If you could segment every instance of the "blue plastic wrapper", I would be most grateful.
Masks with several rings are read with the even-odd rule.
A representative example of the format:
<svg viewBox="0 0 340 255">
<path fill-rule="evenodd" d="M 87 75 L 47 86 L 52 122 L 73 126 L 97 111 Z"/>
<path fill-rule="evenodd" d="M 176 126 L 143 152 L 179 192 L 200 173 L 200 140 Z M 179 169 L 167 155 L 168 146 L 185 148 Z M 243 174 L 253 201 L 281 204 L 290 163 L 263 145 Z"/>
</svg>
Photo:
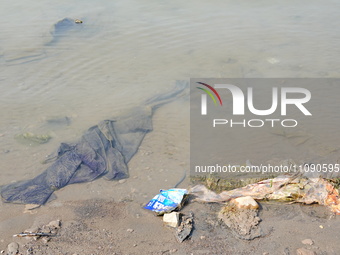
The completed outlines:
<svg viewBox="0 0 340 255">
<path fill-rule="evenodd" d="M 184 197 L 189 192 L 185 189 L 181 189 L 173 188 L 174 189 L 164 190 L 160 190 L 160 194 L 157 195 L 152 199 L 149 202 L 144 208 L 155 212 L 158 214 L 162 214 L 173 211 L 174 210 L 181 205 L 181 203 Z"/>
</svg>

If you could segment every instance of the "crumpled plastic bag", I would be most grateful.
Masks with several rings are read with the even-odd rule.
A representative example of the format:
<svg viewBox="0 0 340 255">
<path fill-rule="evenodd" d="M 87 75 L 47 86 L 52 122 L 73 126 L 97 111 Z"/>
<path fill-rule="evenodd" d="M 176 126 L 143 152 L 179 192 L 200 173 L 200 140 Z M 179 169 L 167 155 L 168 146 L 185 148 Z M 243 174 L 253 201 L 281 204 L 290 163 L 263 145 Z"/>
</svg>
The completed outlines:
<svg viewBox="0 0 340 255">
<path fill-rule="evenodd" d="M 189 192 L 185 189 L 181 189 L 173 188 L 174 189 L 164 190 L 160 190 L 160 194 L 157 194 L 154 198 L 150 200 L 146 206 L 144 208 L 155 212 L 159 215 L 170 212 L 180 207 L 184 198 L 188 193 Z"/>
<path fill-rule="evenodd" d="M 330 208 L 332 212 L 340 215 L 340 197 L 339 192 L 328 180 L 321 178 L 307 178 L 299 176 L 282 175 L 275 178 L 262 181 L 229 191 L 224 191 L 219 194 L 217 194 L 207 188 L 203 185 L 197 185 L 190 189 L 189 193 L 196 196 L 196 200 L 204 202 L 226 202 L 233 198 L 246 196 L 250 196 L 255 199 L 262 200 L 264 199 L 297 202 L 308 204 L 317 203 L 321 205 L 324 205 Z"/>
</svg>

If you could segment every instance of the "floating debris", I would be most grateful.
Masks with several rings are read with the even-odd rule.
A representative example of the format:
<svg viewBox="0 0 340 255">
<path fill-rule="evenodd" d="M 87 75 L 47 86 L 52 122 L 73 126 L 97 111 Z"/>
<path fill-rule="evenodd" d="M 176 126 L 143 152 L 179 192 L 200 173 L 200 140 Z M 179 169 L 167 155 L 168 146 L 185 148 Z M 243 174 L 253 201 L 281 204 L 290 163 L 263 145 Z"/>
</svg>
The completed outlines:
<svg viewBox="0 0 340 255">
<path fill-rule="evenodd" d="M 16 135 L 15 137 L 18 142 L 19 140 L 19 142 L 31 145 L 44 144 L 48 142 L 52 137 L 48 134 L 39 135 L 31 133 L 32 132 L 27 132 L 25 133 Z"/>
<path fill-rule="evenodd" d="M 46 120 L 46 124 L 50 127 L 68 126 L 71 124 L 71 120 L 70 118 L 66 116 L 61 116 L 63 117 L 53 117 L 49 118 Z"/>
</svg>

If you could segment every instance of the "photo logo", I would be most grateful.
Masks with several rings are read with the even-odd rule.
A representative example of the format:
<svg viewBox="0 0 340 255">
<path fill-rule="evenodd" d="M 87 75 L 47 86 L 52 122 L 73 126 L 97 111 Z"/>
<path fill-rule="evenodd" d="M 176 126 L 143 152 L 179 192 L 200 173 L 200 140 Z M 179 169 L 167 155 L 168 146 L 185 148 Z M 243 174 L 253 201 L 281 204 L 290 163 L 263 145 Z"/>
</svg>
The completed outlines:
<svg viewBox="0 0 340 255">
<path fill-rule="evenodd" d="M 312 115 L 306 108 L 303 104 L 308 102 L 311 98 L 311 94 L 310 91 L 304 88 L 285 87 L 281 89 L 280 98 L 281 96 L 281 115 L 287 115 L 287 105 L 291 104 L 296 106 L 304 115 Z M 214 88 L 220 89 L 227 89 L 231 92 L 233 100 L 233 115 L 244 115 L 245 102 L 245 98 L 244 94 L 240 88 L 234 85 L 228 84 L 216 84 L 215 88 L 207 84 L 200 82 L 196 82 L 207 87 L 212 91 L 213 91 L 218 98 L 222 107 L 222 101 L 218 93 Z M 247 105 L 250 112 L 256 115 L 264 116 L 265 115 L 269 115 L 275 112 L 278 106 L 278 97 L 279 95 L 277 87 L 272 88 L 272 104 L 270 108 L 266 110 L 261 110 L 255 109 L 253 102 L 253 88 L 249 87 L 247 89 Z M 206 95 L 202 93 L 201 102 L 201 114 L 206 116 L 207 112 L 207 104 Z M 212 99 L 216 106 L 216 100 L 209 90 L 202 88 L 196 87 L 206 92 Z M 302 98 L 289 98 L 287 94 L 293 94 L 298 94 L 305 96 Z"/>
<path fill-rule="evenodd" d="M 311 97 L 311 92 L 307 89 L 299 87 L 280 87 L 282 88 L 274 87 L 271 88 L 271 104 L 269 108 L 265 109 L 256 109 L 254 105 L 254 96 L 252 87 L 248 87 L 245 94 L 237 85 L 227 84 L 215 84 L 214 87 L 202 82 L 197 82 L 197 83 L 206 87 L 207 88 L 196 87 L 206 93 L 201 95 L 201 115 L 207 115 L 208 110 L 207 101 L 207 94 L 212 99 L 215 105 L 217 105 L 216 97 L 220 101 L 220 106 L 223 106 L 221 97 L 220 95 L 231 94 L 232 98 L 232 112 L 233 116 L 245 116 L 245 106 L 249 112 L 257 116 L 268 116 L 274 113 L 279 109 L 281 116 L 287 116 L 287 106 L 290 105 L 298 109 L 303 115 L 308 116 L 312 115 L 307 109 L 304 104 L 310 101 Z M 262 127 L 266 122 L 270 122 L 273 128 L 275 122 L 280 122 L 283 127 L 294 127 L 299 123 L 294 119 L 286 119 L 282 120 L 278 119 L 271 119 L 252 119 L 248 120 L 244 119 L 240 124 L 251 127 Z M 213 127 L 222 124 L 236 124 L 232 119 L 230 120 L 219 118 L 213 120 Z M 219 89 L 220 94 L 216 90 Z"/>
<path fill-rule="evenodd" d="M 215 98 L 209 90 L 200 87 L 196 87 L 201 90 L 202 90 L 207 93 L 206 94 L 202 94 L 201 97 L 202 104 L 201 105 L 201 113 L 202 115 L 206 115 L 207 113 L 207 94 L 210 96 L 216 106 L 217 104 L 216 100 Z M 219 101 L 221 106 L 223 105 L 221 98 L 217 91 L 211 86 L 205 83 L 199 82 L 197 82 L 197 83 L 207 87 L 208 88 L 215 94 Z"/>
</svg>

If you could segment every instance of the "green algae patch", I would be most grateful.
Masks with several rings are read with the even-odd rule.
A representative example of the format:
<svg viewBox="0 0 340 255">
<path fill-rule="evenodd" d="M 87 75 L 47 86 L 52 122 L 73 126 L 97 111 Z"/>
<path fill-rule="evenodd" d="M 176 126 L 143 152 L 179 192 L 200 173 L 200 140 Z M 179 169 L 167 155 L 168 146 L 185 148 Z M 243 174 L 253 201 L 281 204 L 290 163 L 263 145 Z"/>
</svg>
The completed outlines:
<svg viewBox="0 0 340 255">
<path fill-rule="evenodd" d="M 15 136 L 15 139 L 19 142 L 24 144 L 33 145 L 45 144 L 45 143 L 49 142 L 52 137 L 51 135 L 47 134 L 34 134 L 30 132 L 26 132 L 26 133 L 19 134 Z"/>
</svg>

